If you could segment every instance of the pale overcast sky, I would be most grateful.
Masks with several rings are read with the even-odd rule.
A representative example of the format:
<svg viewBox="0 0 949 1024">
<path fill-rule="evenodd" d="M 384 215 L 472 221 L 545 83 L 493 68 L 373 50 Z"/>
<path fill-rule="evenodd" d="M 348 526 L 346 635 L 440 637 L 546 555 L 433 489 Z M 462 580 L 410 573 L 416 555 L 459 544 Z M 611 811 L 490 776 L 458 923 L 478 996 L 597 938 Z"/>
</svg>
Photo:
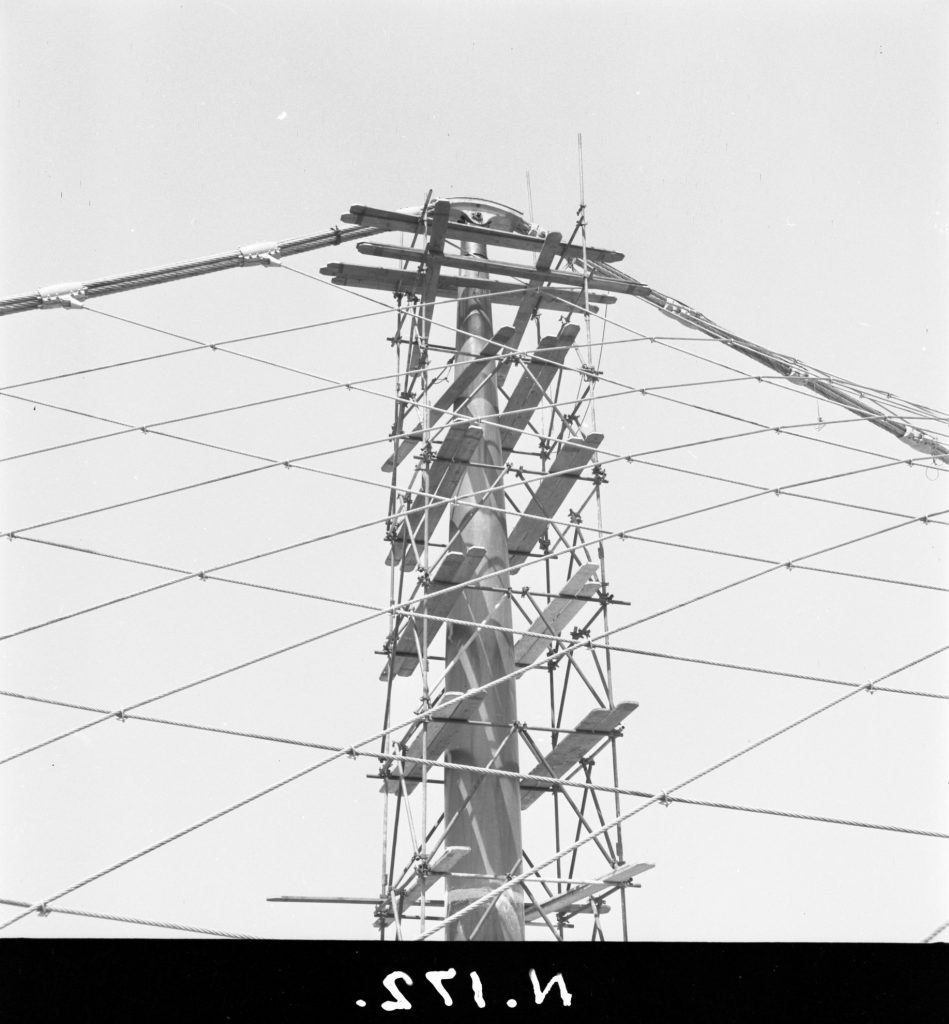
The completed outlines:
<svg viewBox="0 0 949 1024">
<path fill-rule="evenodd" d="M 461 3 L 44 2 L 3 4 L 0 297 L 328 230 L 353 203 L 400 209 L 435 196 L 482 195 L 527 211 L 525 173 L 530 172 L 534 222 L 569 235 L 578 205 L 576 134 L 583 132 L 590 243 L 625 252 L 622 268 L 746 338 L 825 370 L 939 409 L 947 408 L 947 4 L 934 2 L 483 2 Z M 945 839 L 681 806 L 648 808 L 626 828 L 627 859 L 657 864 L 630 898 L 631 939 L 917 941 L 949 916 Z M 35 902 L 319 759 L 319 751 L 131 722 L 110 722 L 1 766 L 0 899 Z M 266 904 L 278 893 L 378 895 L 382 806 L 370 762 L 342 760 L 80 890 L 61 906 L 274 937 L 373 938 L 368 909 Z M 865 684 L 946 643 L 946 527 L 913 525 L 824 557 L 815 566 L 924 585 L 915 587 L 806 572 L 781 573 L 624 632 L 619 645 Z M 119 708 L 349 622 L 358 610 L 254 589 L 193 581 L 0 642 L 3 689 L 95 707 Z M 946 700 L 881 693 L 856 698 L 682 792 L 697 798 L 947 833 Z M 375 483 L 359 486 L 304 472 L 264 472 L 37 531 L 33 536 L 169 566 L 202 569 L 386 515 L 384 444 L 313 463 Z M 621 743 L 623 785 L 659 792 L 844 693 L 839 686 L 626 654 L 617 658 L 617 697 L 640 702 Z M 154 704 L 151 715 L 319 742 L 355 743 L 380 728 L 383 618 Z M 138 433 L 2 463 L 1 532 L 249 468 L 247 458 Z M 282 270 L 245 269 L 97 300 L 95 308 L 180 335 L 212 342 L 369 311 L 370 304 Z M 21 396 L 137 425 L 304 390 L 315 382 L 261 364 L 205 352 L 13 389 Z M 671 392 L 711 413 L 645 396 L 604 399 L 597 413 L 605 450 L 637 454 L 739 430 L 723 413 L 777 426 L 844 416 L 813 397 L 746 381 Z M 180 425 L 186 436 L 283 460 L 388 434 L 392 418 L 390 381 L 375 395 L 340 390 Z M 768 497 L 643 533 L 645 537 L 785 561 L 893 524 L 893 517 L 827 503 Z M 872 425 L 807 428 L 814 442 L 772 434 L 665 455 L 666 464 L 772 488 L 913 455 Z M 23 541 L 0 545 L 4 635 L 169 579 L 168 573 Z M 178 340 L 87 312 L 55 311 L 0 318 L 0 387 L 184 347 Z M 382 526 L 234 569 L 240 579 L 381 606 L 389 599 Z M 620 625 L 751 573 L 756 564 L 643 542 L 608 549 Z M 239 350 L 344 381 L 391 372 L 390 317 L 242 343 Z M 604 494 L 604 524 L 617 531 L 737 496 L 743 488 L 640 465 L 616 465 Z M 608 377 L 644 389 L 735 375 L 693 358 L 696 353 L 754 375 L 762 368 L 711 342 L 688 342 L 685 354 L 645 342 L 606 348 Z M 919 517 L 949 508 L 945 475 L 897 466 L 807 491 L 821 497 Z M 106 423 L 0 397 L 3 458 L 103 433 Z M 86 721 L 86 713 L 2 697 L 2 757 Z M 33 915 L 4 934 L 128 936 L 175 933 L 75 917 Z M 611 308 L 606 340 L 683 331 L 629 298 Z M 947 696 L 945 653 L 893 679 L 893 686 Z M 309 274 L 335 259 L 369 262 L 350 246 L 286 260 Z"/>
</svg>

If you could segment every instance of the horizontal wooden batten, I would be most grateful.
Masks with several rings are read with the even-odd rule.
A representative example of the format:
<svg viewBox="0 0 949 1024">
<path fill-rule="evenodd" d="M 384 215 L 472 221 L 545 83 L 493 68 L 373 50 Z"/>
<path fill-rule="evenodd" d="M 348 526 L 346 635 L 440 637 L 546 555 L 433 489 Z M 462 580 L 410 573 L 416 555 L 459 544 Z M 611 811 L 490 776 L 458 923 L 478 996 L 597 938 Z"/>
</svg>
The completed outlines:
<svg viewBox="0 0 949 1024">
<path fill-rule="evenodd" d="M 506 327 L 496 332 L 492 340 L 485 345 L 477 360 L 455 364 L 458 371 L 456 377 L 435 402 L 430 404 L 429 415 L 429 429 L 435 426 L 446 411 L 452 408 L 463 399 L 469 398 L 479 377 L 489 375 L 497 369 L 493 356 L 503 355 L 509 345 L 512 328 Z M 411 435 L 398 442 L 395 453 L 386 460 L 381 469 L 390 473 L 422 440 L 423 424 L 418 423 Z M 428 396 L 422 395 L 422 401 Z"/>
<path fill-rule="evenodd" d="M 579 568 L 566 583 L 557 596 L 552 599 L 540 615 L 531 623 L 526 632 L 515 644 L 514 659 L 516 666 L 530 665 L 541 655 L 552 639 L 558 635 L 569 624 L 596 593 L 600 584 L 589 582 L 598 569 L 596 563 L 587 563 Z M 536 634 L 547 634 L 545 638 Z"/>
<path fill-rule="evenodd" d="M 634 877 L 654 868 L 655 864 L 639 863 L 618 868 L 604 876 L 599 881 L 581 885 L 553 898 L 538 906 L 525 907 L 525 922 L 542 919 L 544 915 L 551 917 L 568 912 L 579 903 L 585 903 L 598 894 L 622 884 Z"/>
<path fill-rule="evenodd" d="M 475 424 L 455 423 L 449 429 L 435 456 L 429 471 L 429 492 L 416 495 L 402 525 L 398 536 L 386 559 L 387 566 L 402 561 L 407 569 L 414 568 L 418 563 L 418 556 L 409 538 L 413 538 L 415 547 L 424 546 L 426 529 L 430 537 L 448 506 L 448 501 L 455 492 L 462 474 L 483 435 L 483 429 Z"/>
<path fill-rule="evenodd" d="M 331 278 L 333 283 L 347 287 L 363 287 L 386 291 L 395 294 L 418 294 L 418 276 L 408 271 L 352 264 L 332 263 L 321 269 L 320 273 Z M 476 287 L 478 291 L 490 293 L 490 301 L 507 305 L 520 305 L 521 299 L 518 290 L 505 282 L 478 279 L 475 286 L 470 278 L 442 274 L 439 278 L 437 293 L 440 297 L 456 298 L 459 289 Z M 541 308 L 556 309 L 576 312 L 582 307 L 583 295 L 581 290 L 551 289 L 542 291 L 537 300 Z M 595 313 L 599 305 L 616 303 L 616 297 L 595 292 L 589 296 L 591 303 L 590 309 Z"/>
<path fill-rule="evenodd" d="M 447 231 L 448 237 L 463 241 L 468 241 L 531 252 L 540 252 L 544 243 L 544 236 L 508 232 L 458 221 L 450 221 Z M 420 229 L 420 217 L 395 211 L 389 211 L 355 204 L 341 219 L 345 223 L 412 234 Z M 585 253 L 588 259 L 606 263 L 616 263 L 624 258 L 622 253 L 588 246 Z M 568 260 L 581 259 L 585 255 L 582 245 L 560 243 L 556 255 Z"/>
<path fill-rule="evenodd" d="M 582 289 L 585 279 L 588 287 L 621 294 L 646 295 L 651 291 L 648 286 L 626 280 L 593 275 L 588 277 L 573 272 L 532 267 L 528 265 L 507 263 L 483 258 L 446 254 L 438 257 L 438 264 L 456 269 L 476 271 L 535 282 L 564 285 Z M 357 250 L 366 255 L 417 263 L 426 262 L 430 258 L 426 250 L 371 242 L 357 243 Z"/>
<path fill-rule="evenodd" d="M 564 441 L 549 471 L 549 475 L 542 478 L 531 500 L 509 536 L 508 543 L 512 570 L 527 558 L 547 527 L 546 521 L 554 517 L 571 489 L 580 477 L 580 473 L 592 458 L 603 439 L 603 434 L 593 433 L 581 441 Z"/>
<path fill-rule="evenodd" d="M 525 369 L 512 392 L 507 405 L 499 418 L 501 428 L 500 441 L 502 452 L 508 453 L 514 449 L 525 427 L 541 402 L 555 375 L 563 364 L 568 351 L 576 339 L 579 329 L 576 324 L 566 324 L 556 336 L 549 336 L 542 339 L 535 353 L 524 361 Z"/>
<path fill-rule="evenodd" d="M 406 752 L 406 758 L 423 758 L 433 761 L 437 760 L 451 744 L 458 732 L 463 729 L 478 728 L 467 724 L 466 719 L 475 717 L 486 695 L 482 692 L 466 695 L 441 713 L 438 708 L 447 701 L 458 697 L 457 693 L 450 692 L 445 694 L 436 706 L 432 709 L 433 721 L 427 726 L 428 732 L 425 743 L 425 752 L 423 756 L 422 727 L 418 728 Z M 422 776 L 422 765 L 407 760 L 388 777 L 381 788 L 381 792 L 398 793 L 401 788 L 400 776 L 404 781 L 407 793 L 420 783 Z"/>
<path fill-rule="evenodd" d="M 568 732 L 545 756 L 546 764 L 540 762 L 529 774 L 538 780 L 538 786 L 522 780 L 520 789 L 522 810 L 526 808 L 551 789 L 556 780 L 564 776 L 605 736 L 617 728 L 639 705 L 634 702 L 623 702 L 612 708 L 597 708 L 590 711 L 573 730 Z M 551 785 L 542 785 L 540 780 L 550 780 Z"/>
<path fill-rule="evenodd" d="M 433 618 L 406 617 L 394 642 L 393 671 L 395 675 L 410 676 L 419 663 L 419 651 L 423 648 L 423 637 L 430 646 L 443 624 L 440 618 L 449 616 L 454 606 L 463 595 L 463 590 L 453 590 L 446 594 L 446 589 L 474 577 L 485 555 L 485 548 L 473 546 L 463 553 L 456 551 L 448 551 L 437 567 L 430 589 L 414 610 L 416 616 L 429 616 Z M 380 675 L 380 680 L 388 680 L 388 663 Z M 423 622 L 427 622 L 427 627 L 423 628 Z"/>
</svg>

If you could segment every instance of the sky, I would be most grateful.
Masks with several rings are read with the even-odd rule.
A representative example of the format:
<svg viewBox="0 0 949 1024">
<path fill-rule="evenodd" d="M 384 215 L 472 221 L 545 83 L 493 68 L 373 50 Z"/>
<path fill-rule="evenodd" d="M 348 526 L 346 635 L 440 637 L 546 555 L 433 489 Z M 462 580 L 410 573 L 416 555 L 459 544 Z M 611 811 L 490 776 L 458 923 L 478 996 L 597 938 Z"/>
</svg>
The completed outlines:
<svg viewBox="0 0 949 1024">
<path fill-rule="evenodd" d="M 353 203 L 396 209 L 436 196 L 485 196 L 517 208 L 546 230 L 572 231 L 579 202 L 577 132 L 582 132 L 590 242 L 625 253 L 622 269 L 750 340 L 824 370 L 938 409 L 947 409 L 947 5 L 933 2 L 393 3 L 101 2 L 3 4 L 0 297 L 329 230 Z M 787 561 L 898 522 L 866 507 L 918 517 L 949 509 L 944 473 L 892 465 L 800 491 L 860 508 L 771 495 L 647 530 L 607 551 L 619 625 L 664 612 L 615 638 L 629 648 L 863 683 L 933 652 L 946 643 L 946 529 L 914 524 L 820 557 L 812 565 L 901 583 L 801 571 L 776 573 L 670 614 L 666 609 L 752 572 L 758 564 L 669 546 L 674 543 Z M 657 864 L 630 895 L 630 937 L 636 940 L 919 941 L 949 917 L 944 839 L 694 806 L 649 807 L 626 825 L 627 858 Z M 626 297 L 608 311 L 602 392 L 679 385 L 682 390 L 601 399 L 596 414 L 606 450 L 623 455 L 691 445 L 653 458 L 690 474 L 638 463 L 610 466 L 603 513 L 607 527 L 627 530 L 749 492 L 694 472 L 771 488 L 909 458 L 912 452 L 872 425 L 848 423 L 693 446 L 738 429 L 723 413 L 777 426 L 846 418 L 826 403 L 746 378 L 762 368 L 710 341 L 628 342 L 634 335 L 686 337 L 679 326 Z M 84 887 L 57 906 L 277 938 L 373 938 L 365 908 L 266 903 L 274 894 L 377 896 L 383 807 L 369 761 L 344 758 Z M 319 760 L 316 750 L 143 723 L 110 721 L 1 766 L 0 899 L 35 903 Z M 381 442 L 310 463 L 369 483 L 271 469 L 37 530 L 34 537 L 188 570 L 214 566 L 386 516 L 385 437 L 392 423 L 391 380 L 189 421 L 167 429 L 207 443 L 284 460 L 364 441 Z M 265 590 L 193 580 L 0 641 L 4 690 L 95 707 L 120 708 L 351 622 L 359 609 Z M 865 692 L 683 790 L 696 799 L 947 833 L 946 653 L 895 676 L 891 685 L 938 697 Z M 102 434 L 107 424 L 8 397 L 5 392 L 132 424 L 153 423 L 310 389 L 318 383 L 275 367 L 206 351 L 11 389 L 11 385 L 189 346 L 178 339 L 87 311 L 51 310 L 0 318 L 3 458 Z M 620 743 L 622 784 L 658 793 L 844 694 L 829 684 L 633 654 L 617 655 L 616 695 L 640 703 Z M 382 721 L 381 618 L 156 702 L 154 716 L 316 742 L 350 744 L 374 734 Z M 0 533 L 247 469 L 249 458 L 142 432 L 1 462 Z M 283 269 L 246 268 L 89 302 L 99 311 L 206 343 L 355 315 L 380 307 Z M 3 636 L 170 579 L 170 573 L 27 541 L 0 544 Z M 240 580 L 381 607 L 389 600 L 381 525 L 230 569 Z M 338 381 L 391 373 L 391 315 L 239 343 L 240 351 Z M 1 697 L 3 757 L 90 719 L 84 712 Z M 11 925 L 8 936 L 175 936 L 173 931 L 55 914 Z M 286 260 L 310 275 L 336 259 L 368 262 L 350 246 Z M 550 840 L 541 816 L 528 825 L 534 849 Z M 416 690 L 397 695 L 407 716 Z M 539 698 L 526 682 L 523 708 Z"/>
</svg>

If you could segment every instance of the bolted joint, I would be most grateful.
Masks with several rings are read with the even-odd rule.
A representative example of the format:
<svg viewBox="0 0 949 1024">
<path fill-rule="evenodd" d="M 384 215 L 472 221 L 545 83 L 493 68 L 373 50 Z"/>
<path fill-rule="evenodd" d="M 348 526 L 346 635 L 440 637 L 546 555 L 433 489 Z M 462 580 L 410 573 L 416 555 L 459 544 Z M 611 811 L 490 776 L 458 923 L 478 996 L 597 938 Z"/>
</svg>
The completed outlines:
<svg viewBox="0 0 949 1024">
<path fill-rule="evenodd" d="M 431 443 L 427 441 L 421 447 L 419 453 L 416 457 L 416 461 L 420 467 L 429 468 L 434 461 L 435 457 Z"/>
<path fill-rule="evenodd" d="M 594 464 L 591 470 L 593 478 L 597 486 L 608 482 L 606 471 L 598 464 Z"/>
<path fill-rule="evenodd" d="M 597 381 L 603 375 L 602 371 L 598 370 L 593 366 L 588 364 L 583 364 L 581 367 L 581 372 L 584 380 L 592 383 Z"/>
<path fill-rule="evenodd" d="M 582 517 L 580 513 L 569 508 L 568 513 L 568 517 L 570 522 L 575 525 L 578 525 L 582 523 Z"/>
</svg>

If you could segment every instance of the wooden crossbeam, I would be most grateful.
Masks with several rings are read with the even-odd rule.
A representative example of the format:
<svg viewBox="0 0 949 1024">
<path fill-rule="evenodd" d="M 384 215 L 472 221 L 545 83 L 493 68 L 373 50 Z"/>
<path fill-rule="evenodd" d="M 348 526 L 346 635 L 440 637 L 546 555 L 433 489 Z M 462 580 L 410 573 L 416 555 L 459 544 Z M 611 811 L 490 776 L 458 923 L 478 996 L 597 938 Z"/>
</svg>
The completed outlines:
<svg viewBox="0 0 949 1024">
<path fill-rule="evenodd" d="M 567 352 L 577 336 L 580 327 L 574 324 L 563 325 L 558 335 L 543 338 L 534 354 L 526 364 L 527 368 L 516 385 L 500 420 L 501 429 L 500 442 L 502 452 L 508 453 L 515 447 L 523 431 L 565 359 Z"/>
<path fill-rule="evenodd" d="M 600 584 L 588 582 L 600 567 L 594 563 L 587 563 L 579 568 L 566 583 L 557 596 L 551 599 L 544 611 L 530 624 L 526 634 L 544 634 L 548 637 L 558 636 L 597 592 Z M 514 654 L 515 665 L 529 665 L 541 655 L 550 641 L 543 636 L 524 635 L 515 643 Z"/>
<path fill-rule="evenodd" d="M 448 226 L 448 237 L 502 247 L 534 252 L 538 252 L 543 248 L 544 237 L 510 232 L 453 221 Z M 341 219 L 345 223 L 396 231 L 414 233 L 419 227 L 419 218 L 410 214 L 384 210 L 355 204 Z M 588 259 L 606 263 L 618 262 L 624 258 L 622 253 L 587 246 L 586 253 Z M 560 243 L 556 255 L 569 260 L 582 259 L 584 254 L 582 246 Z"/>
<path fill-rule="evenodd" d="M 622 702 L 614 708 L 597 708 L 587 713 L 574 730 L 567 733 L 545 756 L 546 764 L 540 762 L 529 774 L 538 780 L 537 786 L 522 780 L 520 789 L 522 810 L 531 805 L 544 793 L 549 791 L 552 786 L 540 784 L 540 780 L 561 778 L 581 760 L 605 735 L 617 728 L 639 705 L 634 702 Z"/>
<path fill-rule="evenodd" d="M 430 646 L 443 624 L 438 617 L 450 616 L 454 606 L 463 596 L 463 590 L 455 590 L 445 594 L 446 589 L 474 577 L 485 555 L 485 548 L 472 546 L 465 552 L 449 551 L 440 562 L 427 594 L 418 604 L 415 610 L 418 615 L 432 616 L 427 622 L 427 628 L 423 631 L 421 619 L 408 617 L 403 622 L 395 643 L 393 666 L 394 675 L 411 676 L 419 662 L 419 654 L 424 636 Z M 380 681 L 388 680 L 388 664 L 380 675 Z"/>
<path fill-rule="evenodd" d="M 539 285 L 546 283 L 566 285 L 582 289 L 586 276 L 574 272 L 548 269 L 542 268 L 487 259 L 446 254 L 437 261 L 446 267 L 490 273 L 500 276 L 526 280 Z M 357 243 L 357 250 L 365 255 L 411 262 L 428 262 L 427 250 L 372 242 Z M 586 278 L 588 286 L 620 294 L 645 295 L 652 291 L 648 286 L 625 279 L 592 275 Z M 548 252 L 552 258 L 555 249 L 553 245 Z"/>
<path fill-rule="evenodd" d="M 429 413 L 429 427 L 433 427 L 447 410 L 454 406 L 456 411 L 463 407 L 462 398 L 468 397 L 480 375 L 488 375 L 495 370 L 495 364 L 490 358 L 505 350 L 509 346 L 512 328 L 506 327 L 496 332 L 492 340 L 485 345 L 477 361 L 458 364 L 460 371 L 448 387 L 431 406 Z M 386 460 L 381 469 L 389 472 L 404 459 L 423 438 L 422 431 L 424 425 L 420 422 L 410 436 L 405 438 L 398 443 L 395 453 Z"/>
<path fill-rule="evenodd" d="M 567 911 L 576 904 L 587 901 L 598 893 L 621 884 L 638 875 L 655 867 L 654 864 L 641 863 L 632 865 L 625 865 L 608 873 L 598 881 L 584 884 L 555 897 L 538 906 L 525 907 L 525 922 L 542 918 L 544 913 L 549 917 Z"/>
<path fill-rule="evenodd" d="M 407 569 L 414 568 L 418 561 L 418 556 L 409 539 L 412 534 L 416 546 L 424 545 L 427 513 L 428 535 L 433 532 L 448 506 L 447 500 L 454 494 L 461 476 L 472 454 L 483 436 L 483 429 L 475 424 L 456 423 L 450 427 L 429 469 L 429 493 L 416 495 L 402 525 L 399 536 L 387 556 L 386 564 L 390 565 L 402 560 Z"/>
<path fill-rule="evenodd" d="M 414 294 L 416 285 L 415 276 L 409 272 L 391 268 L 371 267 L 355 264 L 332 263 L 320 269 L 321 274 L 332 278 L 333 283 L 344 286 L 369 288 L 393 293 Z M 540 307 L 575 312 L 583 302 L 582 290 L 550 289 L 543 290 L 537 300 Z M 520 305 L 520 295 L 511 293 L 512 284 L 486 279 L 477 281 L 478 290 L 492 293 L 490 297 L 492 302 L 510 305 Z M 458 288 L 472 288 L 472 279 L 452 275 L 440 274 L 436 295 L 456 299 Z M 611 304 L 616 302 L 615 296 L 598 293 L 590 293 L 590 303 Z M 590 309 L 596 313 L 599 306 L 591 304 Z"/>
<path fill-rule="evenodd" d="M 579 474 L 588 463 L 603 440 L 603 434 L 594 433 L 587 436 L 585 441 L 564 441 L 549 471 L 550 475 L 542 479 L 524 513 L 509 535 L 510 562 L 512 569 L 527 558 L 547 527 L 544 519 L 554 517 L 571 489 L 579 478 Z"/>
<path fill-rule="evenodd" d="M 478 726 L 468 726 L 465 721 L 476 714 L 484 700 L 485 694 L 481 692 L 465 696 L 443 712 L 441 718 L 434 718 L 428 729 L 424 755 L 427 760 L 437 760 L 452 743 L 459 731 L 465 728 L 478 728 Z M 408 761 L 391 777 L 386 779 L 380 791 L 394 794 L 400 791 L 399 775 L 404 779 L 407 792 L 411 792 L 422 779 L 422 766 Z M 422 758 L 422 731 L 419 727 L 406 752 L 407 757 Z M 452 698 L 457 697 L 457 693 L 447 692 L 432 711 L 433 716 L 439 716 L 439 705 Z"/>
</svg>

